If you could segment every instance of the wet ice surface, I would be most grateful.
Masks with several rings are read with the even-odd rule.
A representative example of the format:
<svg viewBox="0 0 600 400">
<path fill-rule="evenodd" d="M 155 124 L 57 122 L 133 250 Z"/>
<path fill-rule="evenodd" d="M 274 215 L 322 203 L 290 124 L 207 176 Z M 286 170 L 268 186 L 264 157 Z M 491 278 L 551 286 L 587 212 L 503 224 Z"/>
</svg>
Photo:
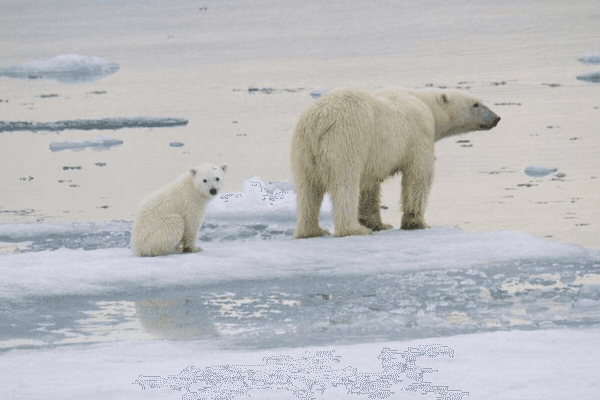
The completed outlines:
<svg viewBox="0 0 600 400">
<path fill-rule="evenodd" d="M 4 76 L 23 79 L 52 79 L 62 83 L 83 83 L 92 82 L 110 75 L 119 70 L 119 65 L 96 56 L 92 56 L 73 54 L 61 54 L 46 60 L 36 60 L 3 68 L 0 68 L 0 76 Z"/>
<path fill-rule="evenodd" d="M 43 131 L 49 131 L 54 132 L 68 130 L 114 130 L 126 128 L 154 128 L 163 127 L 182 126 L 187 124 L 189 120 L 178 118 L 144 117 L 124 118 L 115 117 L 117 118 L 90 119 L 70 120 L 51 122 L 2 121 L 0 121 L 0 132 L 21 131 L 30 131 L 34 132 Z"/>
<path fill-rule="evenodd" d="M 2 224 L 1 242 L 28 243 L 27 253 L 4 256 L 1 312 L 0 347 L 50 347 L 72 343 L 161 338 L 203 340 L 221 348 L 234 350 L 346 344 L 413 339 L 505 330 L 532 330 L 596 326 L 600 320 L 600 252 L 573 246 L 553 244 L 526 234 L 507 232 L 479 234 L 444 228 L 410 232 L 390 231 L 364 237 L 295 240 L 291 238 L 294 222 L 292 218 L 276 218 L 258 223 L 239 214 L 240 224 L 219 218 L 218 207 L 201 232 L 202 253 L 150 258 L 132 257 L 128 248 L 130 223 L 110 222 L 95 224 Z"/>
</svg>

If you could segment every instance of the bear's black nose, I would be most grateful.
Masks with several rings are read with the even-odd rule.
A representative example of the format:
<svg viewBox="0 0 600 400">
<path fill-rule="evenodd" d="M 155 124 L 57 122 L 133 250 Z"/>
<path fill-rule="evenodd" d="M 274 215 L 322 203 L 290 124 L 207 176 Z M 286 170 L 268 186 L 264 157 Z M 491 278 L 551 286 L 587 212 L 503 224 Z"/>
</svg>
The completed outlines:
<svg viewBox="0 0 600 400">
<path fill-rule="evenodd" d="M 215 188 L 211 188 L 209 192 L 210 192 L 210 194 L 214 196 L 215 195 L 217 194 L 217 190 Z"/>
</svg>

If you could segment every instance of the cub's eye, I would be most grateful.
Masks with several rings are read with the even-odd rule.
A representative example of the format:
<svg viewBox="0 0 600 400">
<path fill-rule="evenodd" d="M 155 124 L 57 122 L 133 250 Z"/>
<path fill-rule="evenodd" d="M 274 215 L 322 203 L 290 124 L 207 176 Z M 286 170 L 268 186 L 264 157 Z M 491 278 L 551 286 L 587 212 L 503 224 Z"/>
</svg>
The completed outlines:
<svg viewBox="0 0 600 400">
<path fill-rule="evenodd" d="M 219 181 L 219 177 L 218 178 L 217 176 L 216 181 Z"/>
<path fill-rule="evenodd" d="M 476 103 L 472 106 L 475 108 L 479 107 L 481 105 L 478 103 Z"/>
<path fill-rule="evenodd" d="M 206 183 L 208 181 L 205 179 L 203 179 L 203 182 Z"/>
</svg>

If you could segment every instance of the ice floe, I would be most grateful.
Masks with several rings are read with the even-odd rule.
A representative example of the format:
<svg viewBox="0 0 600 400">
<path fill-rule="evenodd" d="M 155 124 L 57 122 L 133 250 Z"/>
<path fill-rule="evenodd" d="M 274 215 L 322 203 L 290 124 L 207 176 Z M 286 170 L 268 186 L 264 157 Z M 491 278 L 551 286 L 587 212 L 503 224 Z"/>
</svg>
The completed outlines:
<svg viewBox="0 0 600 400">
<path fill-rule="evenodd" d="M 525 174 L 530 176 L 537 177 L 542 177 L 553 173 L 557 171 L 557 170 L 558 169 L 540 165 L 532 165 L 527 167 L 524 171 Z"/>
<path fill-rule="evenodd" d="M 114 146 L 122 145 L 123 141 L 122 140 L 110 138 L 105 136 L 97 136 L 90 140 L 74 140 L 59 142 L 52 142 L 49 146 L 50 150 L 53 152 L 64 150 L 82 150 L 88 147 L 92 148 L 98 151 L 107 150 Z"/>
<path fill-rule="evenodd" d="M 0 68 L 0 76 L 4 76 L 25 79 L 43 79 L 41 78 L 53 79 L 62 83 L 82 83 L 94 81 L 112 74 L 119 70 L 119 65 L 115 63 L 96 56 L 92 56 L 73 54 L 61 54 L 46 60 L 34 60 L 4 68 Z"/>
</svg>

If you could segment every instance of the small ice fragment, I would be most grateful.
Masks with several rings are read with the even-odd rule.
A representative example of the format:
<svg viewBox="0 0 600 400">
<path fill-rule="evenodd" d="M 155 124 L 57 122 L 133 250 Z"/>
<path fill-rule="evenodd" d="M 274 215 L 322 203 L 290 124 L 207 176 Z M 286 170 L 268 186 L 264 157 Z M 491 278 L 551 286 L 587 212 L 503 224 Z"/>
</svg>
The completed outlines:
<svg viewBox="0 0 600 400">
<path fill-rule="evenodd" d="M 174 147 L 180 147 L 184 146 L 184 143 L 176 141 L 173 141 L 169 143 L 169 146 Z"/>
<path fill-rule="evenodd" d="M 577 76 L 576 79 L 594 83 L 600 83 L 600 72 L 594 72 L 596 73 L 591 73 L 583 75 Z"/>
<path fill-rule="evenodd" d="M 312 91 L 310 94 L 311 97 L 315 99 L 319 98 L 329 90 L 327 89 L 319 89 Z"/>
<path fill-rule="evenodd" d="M 559 178 L 563 178 L 567 175 L 564 173 L 558 173 L 554 175 L 556 176 L 555 177 Z"/>
<path fill-rule="evenodd" d="M 528 166 L 524 171 L 526 175 L 531 176 L 538 177 L 542 177 L 550 174 L 557 171 L 557 170 L 558 169 L 545 166 L 537 165 L 531 165 L 533 166 Z"/>
</svg>

